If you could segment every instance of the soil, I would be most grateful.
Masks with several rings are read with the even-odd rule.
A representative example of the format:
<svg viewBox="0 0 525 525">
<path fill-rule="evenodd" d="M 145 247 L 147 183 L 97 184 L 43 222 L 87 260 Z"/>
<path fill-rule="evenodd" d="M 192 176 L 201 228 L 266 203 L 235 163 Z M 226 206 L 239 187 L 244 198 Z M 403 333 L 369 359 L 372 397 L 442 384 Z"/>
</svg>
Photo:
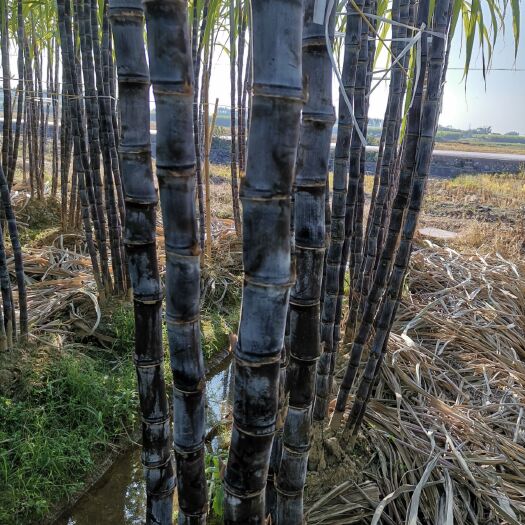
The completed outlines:
<svg viewBox="0 0 525 525">
<path fill-rule="evenodd" d="M 363 450 L 359 440 L 353 448 L 349 445 L 345 448 L 341 448 L 340 440 L 329 430 L 323 428 L 319 425 L 314 425 L 312 440 L 313 445 L 309 454 L 309 461 L 305 495 L 305 505 L 316 501 L 326 494 L 328 490 L 350 479 L 359 485 L 364 479 L 364 458 L 370 457 L 369 453 Z"/>
</svg>

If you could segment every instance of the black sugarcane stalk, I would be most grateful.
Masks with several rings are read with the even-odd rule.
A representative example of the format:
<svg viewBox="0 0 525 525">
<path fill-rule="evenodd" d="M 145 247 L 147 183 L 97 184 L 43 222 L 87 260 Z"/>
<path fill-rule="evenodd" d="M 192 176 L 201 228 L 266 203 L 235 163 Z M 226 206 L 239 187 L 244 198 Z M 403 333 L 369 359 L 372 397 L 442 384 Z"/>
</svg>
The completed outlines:
<svg viewBox="0 0 525 525">
<path fill-rule="evenodd" d="M 119 213 L 115 197 L 114 177 L 112 167 L 110 137 L 114 136 L 111 129 L 112 124 L 110 112 L 111 108 L 109 98 L 105 93 L 102 69 L 102 60 L 99 39 L 98 16 L 98 3 L 94 0 L 84 0 L 84 20 L 86 36 L 86 44 L 88 53 L 92 54 L 94 61 L 94 74 L 96 85 L 96 101 L 98 105 L 98 113 L 100 117 L 99 136 L 99 142 L 103 161 L 104 175 L 104 196 L 105 210 L 108 219 L 111 256 L 114 284 L 114 292 L 121 295 L 124 290 L 124 268 L 122 258 L 122 247 L 121 243 L 122 233 Z"/>
<path fill-rule="evenodd" d="M 89 204 L 86 186 L 86 170 L 87 158 L 85 154 L 85 149 L 82 145 L 84 138 L 81 131 L 82 127 L 82 118 L 74 58 L 74 51 L 71 27 L 71 6 L 68 0 L 57 0 L 57 10 L 61 43 L 63 71 L 63 93 L 70 99 L 69 113 L 71 117 L 73 144 L 74 169 L 76 173 L 76 180 L 78 187 L 78 196 L 81 202 L 81 206 L 70 206 L 70 211 L 75 209 L 82 214 L 82 219 L 86 241 L 93 269 L 94 277 L 99 291 L 103 292 L 103 286 L 100 274 L 98 259 L 93 239 L 89 213 Z M 75 215 L 70 216 L 72 226 L 74 223 Z M 78 199 L 73 192 L 71 197 Z"/>
<path fill-rule="evenodd" d="M 239 30 L 238 39 L 237 66 L 237 138 L 238 166 L 241 179 L 245 170 L 245 149 L 244 145 L 245 137 L 245 130 L 244 121 L 245 117 L 243 105 L 244 87 L 243 81 L 244 55 L 246 43 L 247 11 L 243 4 L 243 0 L 238 0 L 238 14 L 239 18 L 238 23 Z"/>
<path fill-rule="evenodd" d="M 188 24 L 187 3 L 183 0 L 149 0 L 145 1 L 150 71 L 157 112 L 157 145 L 156 160 L 165 235 L 166 259 L 166 315 L 173 381 L 174 444 L 178 483 L 179 525 L 205 524 L 207 507 L 207 489 L 204 469 L 205 405 L 205 388 L 204 367 L 200 341 L 200 250 L 197 215 L 195 210 L 196 174 L 196 160 L 193 130 L 193 71 Z"/>
<path fill-rule="evenodd" d="M 357 189 L 357 197 L 355 205 L 355 217 L 347 212 L 345 216 L 345 241 L 343 245 L 341 270 L 339 276 L 339 289 L 336 306 L 334 326 L 334 348 L 338 348 L 341 337 L 341 322 L 343 315 L 344 289 L 346 274 L 346 267 L 351 249 L 358 261 L 361 254 L 361 249 L 356 247 L 361 245 L 356 236 L 352 239 L 351 235 L 354 228 L 354 218 L 357 225 L 356 230 L 358 234 L 363 231 L 359 225 L 362 218 L 364 205 L 364 180 L 366 157 L 365 146 L 361 144 L 359 179 Z M 362 133 L 367 137 L 369 97 L 375 53 L 375 32 L 377 23 L 372 20 L 368 28 L 368 38 L 367 55 L 360 53 L 359 63 L 363 68 L 366 61 L 368 65 L 366 80 L 361 72 L 359 76 L 359 86 L 355 89 L 364 96 L 366 106 L 363 113 L 365 117 Z M 372 0 L 367 8 L 373 14 L 377 14 L 377 2 Z M 347 193 L 347 203 L 350 207 L 350 197 Z M 350 282 L 353 275 L 349 275 Z M 365 38 L 364 33 L 361 38 Z"/>
<path fill-rule="evenodd" d="M 367 229 L 366 243 L 363 247 L 363 235 L 362 226 L 364 203 L 363 180 L 362 176 L 355 186 L 356 200 L 354 212 L 354 232 L 350 252 L 350 267 L 351 281 L 348 317 L 345 328 L 345 341 L 349 343 L 354 335 L 359 315 L 362 311 L 368 294 L 369 283 L 371 279 L 377 250 L 378 234 L 384 209 L 388 204 L 389 183 L 391 179 L 391 165 L 397 150 L 396 128 L 399 123 L 399 112 L 402 102 L 403 91 L 402 63 L 394 65 L 389 93 L 389 100 L 384 120 L 385 134 L 385 142 L 381 159 L 379 191 L 376 192 L 373 210 L 369 214 Z M 408 11 L 408 0 L 394 1 L 392 11 L 393 20 L 407 23 Z M 406 35 L 406 28 L 400 28 L 394 25 L 393 34 L 395 39 L 393 43 L 393 61 L 400 50 L 400 45 L 396 38 Z M 355 169 L 360 171 L 360 158 Z M 377 218 L 379 223 L 372 221 L 371 217 Z"/>
<path fill-rule="evenodd" d="M 362 167 L 361 159 L 364 153 L 364 147 L 358 134 L 354 128 L 350 147 L 349 178 L 345 215 L 345 237 L 342 252 L 342 263 L 340 268 L 338 293 L 334 326 L 334 348 L 338 345 L 340 338 L 340 329 L 344 291 L 344 282 L 347 263 L 349 267 L 350 297 L 349 303 L 351 307 L 356 271 L 356 263 L 361 255 L 361 246 L 359 241 L 362 237 L 361 225 L 362 219 L 362 193 L 364 174 Z M 368 92 L 368 78 L 369 64 L 373 57 L 370 52 L 370 28 L 364 22 L 361 27 L 361 43 L 358 61 L 354 99 L 354 111 L 359 128 L 365 136 L 367 108 L 366 100 Z M 371 1 L 366 1 L 364 11 L 367 15 L 372 7 Z M 336 363 L 332 359 L 331 377 Z"/>
<path fill-rule="evenodd" d="M 125 221 L 125 210 L 123 188 L 122 188 L 120 168 L 120 159 L 117 152 L 119 131 L 114 129 L 116 120 L 114 100 L 114 94 L 111 87 L 112 56 L 110 30 L 109 17 L 107 16 L 108 8 L 108 0 L 104 0 L 103 9 L 101 50 L 102 68 L 102 76 L 104 87 L 104 95 L 109 102 L 109 113 L 111 122 L 108 125 L 108 138 L 115 188 L 117 199 L 121 226 Z M 124 262 L 126 257 L 123 257 Z"/>
<path fill-rule="evenodd" d="M 394 144 L 397 145 L 397 154 L 394 154 L 389 166 L 389 179 L 387 199 L 382 211 L 380 227 L 378 233 L 376 253 L 375 259 L 369 280 L 372 279 L 379 262 L 384 242 L 385 231 L 387 227 L 394 198 L 396 194 L 399 181 L 400 168 L 400 164 L 404 146 L 404 139 L 400 144 L 399 142 L 401 127 L 404 117 L 403 113 L 404 109 L 404 105 L 399 105 L 394 134 Z M 415 26 L 415 17 L 416 7 L 415 0 L 410 0 L 408 25 Z M 402 60 L 402 66 L 406 71 L 410 64 L 410 53 L 406 53 Z M 404 94 L 407 89 L 407 84 L 408 80 L 407 75 L 402 75 L 402 85 L 401 89 Z M 409 37 L 413 36 L 413 30 L 408 30 L 406 36 Z"/>
<path fill-rule="evenodd" d="M 20 137 L 22 130 L 22 119 L 24 111 L 24 99 L 25 101 L 24 90 L 24 21 L 22 13 L 22 0 L 17 0 L 17 29 L 18 51 L 17 61 L 18 83 L 17 88 L 18 94 L 16 119 L 13 146 L 13 151 L 10 169 L 8 175 L 8 183 L 10 189 L 12 186 L 16 169 Z"/>
<path fill-rule="evenodd" d="M 403 62 L 399 62 L 392 67 L 389 96 L 391 100 L 388 117 L 385 116 L 384 126 L 386 127 L 385 140 L 380 171 L 379 184 L 377 191 L 375 205 L 372 213 L 369 217 L 370 225 L 368 232 L 366 247 L 366 254 L 363 259 L 362 268 L 356 268 L 355 292 L 353 296 L 352 306 L 353 310 L 349 316 L 354 323 L 357 315 L 355 311 L 363 306 L 369 291 L 373 270 L 378 249 L 378 239 L 384 208 L 388 205 L 389 183 L 391 179 L 391 169 L 394 162 L 397 150 L 397 140 L 401 123 L 401 111 L 404 93 L 406 89 L 406 84 L 403 80 L 404 73 Z M 392 14 L 393 20 L 406 24 L 409 20 L 409 0 L 396 0 L 393 5 Z M 394 38 L 404 38 L 407 34 L 407 28 L 394 26 L 393 32 Z M 396 57 L 404 46 L 402 42 L 394 41 L 392 48 Z M 348 323 L 349 330 L 354 328 Z"/>
<path fill-rule="evenodd" d="M 96 213 L 98 221 L 98 234 L 96 230 L 101 266 L 101 273 L 103 282 L 108 295 L 112 294 L 112 281 L 109 269 L 109 264 L 107 245 L 106 218 L 104 204 L 104 194 L 100 166 L 101 145 L 100 140 L 100 117 L 97 92 L 95 82 L 95 69 L 93 61 L 93 54 L 91 30 L 91 12 L 89 0 L 75 0 L 77 7 L 79 27 L 82 70 L 84 82 L 88 141 L 89 163 L 95 201 Z"/>
<path fill-rule="evenodd" d="M 65 231 L 71 225 L 72 217 L 68 215 L 68 193 L 72 144 L 70 114 L 69 105 L 69 101 L 63 84 L 62 89 L 62 107 L 60 133 L 60 175 L 61 207 L 62 225 Z M 76 188 L 73 188 L 73 177 L 71 183 L 71 194 L 76 196 Z M 72 206 L 74 204 L 74 200 L 70 200 Z M 70 208 L 69 213 L 75 215 Z"/>
<path fill-rule="evenodd" d="M 373 382 L 378 373 L 385 353 L 388 338 L 401 297 L 402 288 L 409 263 L 413 239 L 422 202 L 433 149 L 443 91 L 443 81 L 446 61 L 445 56 L 446 38 L 432 37 L 427 65 L 426 37 L 422 38 L 421 67 L 420 76 L 413 103 L 408 116 L 406 143 L 402 163 L 399 188 L 393 204 L 386 244 L 381 257 L 382 261 L 393 255 L 388 251 L 390 238 L 398 238 L 402 223 L 402 232 L 385 298 L 378 317 L 376 332 L 367 364 L 365 368 L 347 424 L 355 437 L 364 414 Z M 434 11 L 432 28 L 434 32 L 446 35 L 450 25 L 452 8 L 450 0 L 438 0 Z M 427 0 L 419 5 L 418 25 L 427 19 L 429 7 Z M 428 66 L 428 76 L 424 93 L 425 72 Z"/>
<path fill-rule="evenodd" d="M 36 42 L 35 35 L 35 27 L 32 15 L 31 17 L 32 25 L 33 51 L 36 94 L 38 98 L 37 108 L 38 116 L 35 120 L 36 125 L 34 129 L 35 137 L 36 163 L 36 182 L 37 198 L 41 199 L 44 195 L 44 162 L 45 124 L 42 82 L 42 62 L 41 51 Z"/>
<path fill-rule="evenodd" d="M 399 236 L 399 229 L 401 225 L 401 218 L 397 229 L 394 214 L 394 210 L 403 217 L 398 204 L 394 203 L 389 229 L 389 234 L 386 240 L 381 259 L 377 269 L 373 284 L 366 302 L 360 326 L 352 346 L 351 355 L 339 392 L 336 406 L 337 420 L 341 419 L 349 392 L 354 380 L 364 346 L 367 341 L 373 325 L 379 302 L 385 290 L 390 271 L 392 259 Z M 427 111 L 431 116 L 434 106 L 438 107 L 433 122 L 437 117 L 440 99 L 439 94 L 440 84 L 437 88 L 429 82 L 427 98 L 431 100 L 423 112 L 421 130 L 425 139 L 420 138 L 418 157 L 416 161 L 416 177 L 412 191 L 416 204 L 410 203 L 405 224 L 410 223 L 410 227 L 415 229 L 426 178 L 420 174 L 429 170 L 424 166 L 427 160 L 426 155 L 431 155 L 435 130 L 433 130 L 431 136 L 428 128 L 430 124 L 424 124 Z M 404 243 L 398 249 L 398 257 L 401 249 L 410 252 L 410 243 Z M 432 45 L 432 52 L 438 53 L 441 44 L 436 44 L 437 50 Z M 443 64 L 441 63 L 439 71 L 439 80 L 432 79 L 439 84 L 441 77 L 441 71 Z M 432 69 L 429 61 L 429 80 Z M 409 253 L 402 255 L 406 258 L 408 264 Z M 423 167 L 420 158 L 422 154 L 424 159 Z M 436 58 L 432 66 L 436 69 Z M 423 139 L 424 148 L 420 147 Z M 442 49 L 446 46 L 442 41 Z M 393 233 L 397 230 L 397 235 Z M 437 89 L 438 93 L 433 92 Z"/>
<path fill-rule="evenodd" d="M 8 6 L 7 1 L 3 1 L 1 7 L 0 42 L 2 67 L 3 87 L 3 123 L 2 152 L 1 165 L 9 181 L 11 178 L 10 170 L 12 162 L 12 102 L 12 98 L 10 80 L 9 39 L 8 28 Z"/>
<path fill-rule="evenodd" d="M 315 1 L 309 0 L 305 3 L 303 41 L 303 74 L 308 87 L 308 98 L 302 113 L 301 137 L 297 163 L 294 196 L 295 259 L 297 278 L 290 296 L 290 360 L 287 370 L 287 380 L 289 391 L 289 402 L 283 437 L 283 452 L 277 480 L 278 499 L 277 524 L 303 524 L 303 494 L 310 443 L 310 429 L 315 388 L 317 362 L 321 351 L 320 332 L 320 303 L 325 247 L 325 196 L 332 129 L 335 119 L 335 113 L 332 103 L 332 66 L 328 52 L 325 34 L 325 25 L 314 22 Z M 323 19 L 328 18 L 328 35 L 332 41 L 335 24 L 335 11 L 332 2 L 328 2 Z"/>
<path fill-rule="evenodd" d="M 21 340 L 26 342 L 28 334 L 28 320 L 27 299 L 22 251 L 15 214 L 11 202 L 10 191 L 8 185 L 7 179 L 2 169 L 0 167 L 0 195 L 3 209 L 6 219 L 13 252 L 15 267 L 16 279 L 18 291 L 20 332 Z"/>
<path fill-rule="evenodd" d="M 225 524 L 263 524 L 265 520 L 265 490 L 278 406 L 278 385 L 290 286 L 292 281 L 290 224 L 291 190 L 299 136 L 300 115 L 303 94 L 301 70 L 302 0 L 252 0 L 253 100 L 248 143 L 246 176 L 242 183 L 244 284 L 239 338 L 235 351 L 235 389 L 233 415 L 234 419 L 229 457 L 224 481 L 225 495 Z"/>
<path fill-rule="evenodd" d="M 4 234 L 0 221 L 0 288 L 2 299 L 3 314 L 0 320 L 1 324 L 0 329 L 0 350 L 10 350 L 13 346 L 13 326 L 12 319 L 14 315 L 14 309 L 12 299 L 11 283 L 7 263 L 7 259 L 4 241 Z"/>
<path fill-rule="evenodd" d="M 109 11 L 114 34 L 119 86 L 122 138 L 119 148 L 120 153 L 126 206 L 125 241 L 134 300 L 136 342 L 135 347 L 135 360 L 143 424 L 143 437 L 142 460 L 145 469 L 147 501 L 146 524 L 172 525 L 173 495 L 175 487 L 170 438 L 170 422 L 163 370 L 162 326 L 161 321 L 162 299 L 156 249 L 156 210 L 158 199 L 157 190 L 151 164 L 149 87 L 149 75 L 143 39 L 144 20 L 141 0 L 117 0 L 110 2 Z"/>
<path fill-rule="evenodd" d="M 193 132 L 196 163 L 197 195 L 199 211 L 199 238 L 201 253 L 204 249 L 205 229 L 204 198 L 204 194 L 202 177 L 201 146 L 199 119 L 199 94 L 200 78 L 201 60 L 203 40 L 202 30 L 199 39 L 199 12 L 196 0 L 193 1 L 193 13 L 191 43 L 192 53 L 193 75 L 194 80 L 193 87 L 193 105 L 192 109 L 193 119 Z M 205 27 L 207 17 L 207 6 L 202 6 L 206 8 L 206 12 L 203 11 L 203 23 Z"/>
<path fill-rule="evenodd" d="M 230 28 L 229 29 L 230 65 L 230 90 L 231 94 L 230 99 L 230 112 L 231 158 L 230 164 L 233 214 L 236 234 L 240 237 L 241 231 L 241 218 L 239 204 L 238 156 L 237 143 L 237 133 L 236 112 L 235 108 L 236 102 L 236 53 L 235 36 L 236 32 L 235 27 L 235 0 L 230 0 L 229 15 Z"/>
<path fill-rule="evenodd" d="M 323 344 L 323 350 L 317 367 L 316 394 L 314 409 L 314 419 L 320 421 L 326 418 L 331 391 L 336 348 L 333 337 L 338 295 L 343 293 L 339 288 L 339 276 L 341 272 L 345 273 L 346 269 L 341 270 L 343 245 L 345 237 L 345 217 L 349 164 L 349 152 L 353 123 L 347 104 L 342 95 L 340 95 L 339 106 L 337 136 L 334 157 L 334 171 L 330 242 L 326 259 L 326 281 L 321 320 L 321 340 Z M 347 6 L 347 22 L 345 35 L 342 80 L 349 102 L 353 105 L 356 76 L 361 39 L 362 18 L 349 2 Z M 357 4 L 359 8 L 363 8 L 364 0 L 358 0 Z"/>
</svg>

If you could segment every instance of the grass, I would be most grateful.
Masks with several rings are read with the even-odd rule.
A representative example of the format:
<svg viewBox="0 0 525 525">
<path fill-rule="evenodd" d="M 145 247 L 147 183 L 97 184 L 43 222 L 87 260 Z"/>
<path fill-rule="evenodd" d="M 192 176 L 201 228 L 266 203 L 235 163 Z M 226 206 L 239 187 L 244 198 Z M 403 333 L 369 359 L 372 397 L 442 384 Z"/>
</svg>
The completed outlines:
<svg viewBox="0 0 525 525">
<path fill-rule="evenodd" d="M 239 308 L 232 309 L 230 313 L 226 313 L 218 311 L 213 311 L 203 312 L 201 320 L 202 346 L 204 357 L 208 359 L 218 352 L 227 348 L 229 344 L 229 339 L 228 337 L 230 333 L 236 333 L 237 329 L 240 305 Z"/>
<path fill-rule="evenodd" d="M 478 152 L 494 153 L 525 154 L 525 144 L 516 144 L 501 142 L 486 142 L 466 139 L 459 142 L 436 142 L 436 149 L 439 150 L 455 151 Z"/>
<path fill-rule="evenodd" d="M 449 205 L 458 204 L 464 204 L 486 205 L 492 208 L 502 208 L 508 211 L 514 208 L 521 208 L 525 201 L 525 170 L 517 174 L 492 174 L 486 173 L 461 175 L 451 179 L 431 179 L 425 197 L 425 203 L 433 205 L 444 203 Z M 432 212 L 432 207 L 427 207 L 427 211 Z"/>
<path fill-rule="evenodd" d="M 525 171 L 518 174 L 488 174 L 462 175 L 450 180 L 430 180 L 420 225 L 435 227 L 460 233 L 457 238 L 446 243 L 461 252 L 475 250 L 484 254 L 497 252 L 505 257 L 520 258 L 524 252 L 525 224 L 523 216 L 523 208 L 525 204 Z"/>
<path fill-rule="evenodd" d="M 111 349 L 75 344 L 60 349 L 52 346 L 30 346 L 3 357 L 0 386 L 0 525 L 38 522 L 51 513 L 54 508 L 82 490 L 85 480 L 92 474 L 111 448 L 126 444 L 128 434 L 135 428 L 138 418 L 135 373 L 131 358 L 134 341 L 134 326 L 132 305 L 117 303 L 109 306 L 111 312 L 106 312 L 100 330 L 113 336 L 116 340 Z M 240 304 L 240 293 L 232 287 L 224 293 L 220 307 L 205 305 L 202 319 L 203 351 L 206 358 L 228 346 L 228 334 L 236 330 Z M 171 376 L 168 359 L 165 359 L 167 382 Z M 167 352 L 167 338 L 164 332 L 165 347 Z"/>
<path fill-rule="evenodd" d="M 114 338 L 112 348 L 99 348 L 100 341 L 94 339 L 69 341 L 60 347 L 49 339 L 39 345 L 30 345 L 2 355 L 0 369 L 0 525 L 40 522 L 82 490 L 86 482 L 92 478 L 110 451 L 127 445 L 130 433 L 137 427 L 139 419 L 135 372 L 132 360 L 134 337 L 133 307 L 130 303 L 113 302 L 105 305 L 99 331 Z M 203 271 L 202 348 L 206 359 L 229 346 L 229 334 L 237 330 L 241 297 L 241 287 L 237 271 L 239 254 L 227 254 L 228 262 L 221 258 L 218 248 L 212 265 Z M 23 245 L 46 246 L 59 235 L 60 211 L 59 204 L 55 199 L 35 200 L 19 201 L 17 209 Z M 219 186 L 222 192 L 217 202 L 225 219 L 231 217 L 229 167 L 213 167 L 212 174 L 227 179 Z M 167 382 L 171 382 L 169 359 L 165 359 L 165 375 Z M 164 346 L 167 358 L 168 351 L 167 336 L 164 328 Z"/>
<path fill-rule="evenodd" d="M 59 501 L 68 499 L 82 488 L 84 478 L 95 470 L 98 462 L 111 445 L 121 441 L 137 421 L 134 370 L 130 359 L 118 352 L 103 352 L 75 345 L 61 349 L 46 347 L 32 347 L 21 350 L 10 356 L 14 379 L 9 388 L 2 391 L 0 398 L 0 524 L 5 525 L 39 521 L 47 515 Z"/>
<path fill-rule="evenodd" d="M 230 312 L 209 308 L 203 311 L 201 318 L 202 351 L 205 358 L 209 359 L 216 353 L 228 347 L 230 333 L 236 332 L 237 328 L 240 305 L 232 308 Z M 126 352 L 130 354 L 134 344 L 134 324 L 132 306 L 125 304 L 116 309 L 111 320 L 102 328 L 110 333 L 117 339 L 113 347 L 119 351 Z M 165 352 L 166 379 L 172 375 L 169 368 L 167 330 L 163 324 L 163 337 Z"/>
<path fill-rule="evenodd" d="M 522 202 L 525 198 L 525 172 L 516 175 L 502 174 L 497 175 L 490 174 L 463 175 L 446 182 L 446 187 L 451 190 L 457 190 L 458 192 L 478 196 L 482 202 L 489 202 L 494 205 L 507 205 Z"/>
<path fill-rule="evenodd" d="M 517 260 L 524 253 L 525 247 L 525 231 L 522 226 L 517 228 L 504 225 L 479 222 L 475 222 L 467 227 L 461 236 L 449 243 L 455 248 L 461 252 L 467 252 L 473 249 L 482 254 L 488 254 L 497 253 L 508 259 Z"/>
</svg>

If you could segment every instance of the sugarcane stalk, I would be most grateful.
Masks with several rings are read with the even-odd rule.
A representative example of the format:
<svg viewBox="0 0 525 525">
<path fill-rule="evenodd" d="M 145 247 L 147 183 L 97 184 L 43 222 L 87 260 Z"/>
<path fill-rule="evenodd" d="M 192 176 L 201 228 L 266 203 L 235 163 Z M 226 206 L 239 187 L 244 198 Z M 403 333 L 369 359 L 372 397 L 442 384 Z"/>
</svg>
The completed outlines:
<svg viewBox="0 0 525 525">
<path fill-rule="evenodd" d="M 402 223 L 401 239 L 396 254 L 384 301 L 378 317 L 376 332 L 368 359 L 347 424 L 355 437 L 364 415 L 372 384 L 377 375 L 386 350 L 387 341 L 401 297 L 403 283 L 408 269 L 413 239 L 421 207 L 433 149 L 443 91 L 443 76 L 445 60 L 446 38 L 434 37 L 430 46 L 427 64 L 426 38 L 422 40 L 421 66 L 420 75 L 413 103 L 408 116 L 406 147 L 404 153 L 399 187 L 392 208 L 387 240 L 381 257 L 382 262 L 393 255 L 388 248 L 394 243 L 389 241 L 398 238 Z M 433 32 L 446 35 L 449 29 L 452 11 L 451 0 L 437 0 L 433 16 Z M 421 11 L 418 22 L 426 20 L 429 10 L 428 2 L 424 2 L 418 7 Z M 425 93 L 423 90 L 427 66 L 428 72 Z"/>
<path fill-rule="evenodd" d="M 281 351 L 283 344 L 290 287 L 292 283 L 290 224 L 291 190 L 299 135 L 300 113 L 303 99 L 301 66 L 302 0 L 252 0 L 253 100 L 248 143 L 246 176 L 242 181 L 244 285 L 239 337 L 235 350 L 235 384 L 231 446 L 224 480 L 226 524 L 265 523 L 265 491 L 272 441 L 276 426 Z"/>
<path fill-rule="evenodd" d="M 316 388 L 316 396 L 314 408 L 314 420 L 321 421 L 327 416 L 333 377 L 332 372 L 336 349 L 333 338 L 338 295 L 344 291 L 339 289 L 339 276 L 341 271 L 346 272 L 346 267 L 342 271 L 341 266 L 347 262 L 342 260 L 343 245 L 345 238 L 345 214 L 348 183 L 349 151 L 353 125 L 348 106 L 342 95 L 340 94 L 337 135 L 334 157 L 334 170 L 330 242 L 326 259 L 326 282 L 321 320 L 321 340 L 324 348 L 317 367 Z M 342 76 L 343 85 L 349 102 L 353 104 L 356 75 L 361 39 L 362 18 L 348 2 L 347 7 L 347 21 L 345 37 Z M 356 2 L 361 9 L 364 5 L 364 0 Z"/>
<path fill-rule="evenodd" d="M 125 241 L 134 301 L 135 323 L 135 361 L 142 418 L 142 462 L 144 467 L 147 500 L 146 525 L 171 525 L 173 510 L 173 494 L 175 486 L 170 438 L 170 422 L 163 370 L 162 324 L 161 320 L 162 300 L 156 248 L 156 209 L 158 201 L 157 188 L 151 165 L 149 89 L 149 75 L 143 39 L 144 17 L 140 0 L 111 0 L 109 10 L 114 36 L 119 86 L 122 139 L 119 147 L 126 206 Z"/>
<path fill-rule="evenodd" d="M 315 0 L 305 2 L 303 42 L 303 73 L 308 86 L 308 98 L 302 113 L 301 139 L 299 149 L 294 194 L 295 259 L 297 278 L 290 297 L 290 361 L 286 371 L 289 394 L 288 408 L 283 435 L 283 450 L 277 481 L 277 524 L 303 524 L 303 494 L 310 443 L 310 428 L 315 390 L 316 368 L 321 349 L 319 328 L 320 320 L 320 303 L 325 247 L 325 196 L 332 129 L 335 119 L 335 113 L 332 103 L 332 66 L 328 52 L 324 24 L 317 23 L 314 19 Z M 328 34 L 331 46 L 335 24 L 335 12 L 332 1 L 325 6 L 324 20 L 328 23 Z"/>
<path fill-rule="evenodd" d="M 205 523 L 207 507 L 207 489 L 204 469 L 205 405 L 205 383 L 203 358 L 200 341 L 200 249 L 197 214 L 195 209 L 196 175 L 196 160 L 193 130 L 194 121 L 193 104 L 194 82 L 188 23 L 187 4 L 184 0 L 147 0 L 145 3 L 150 71 L 157 112 L 157 145 L 156 160 L 165 235 L 166 261 L 166 317 L 173 382 L 174 446 L 177 470 L 179 514 L 178 523 L 182 525 Z"/>
</svg>

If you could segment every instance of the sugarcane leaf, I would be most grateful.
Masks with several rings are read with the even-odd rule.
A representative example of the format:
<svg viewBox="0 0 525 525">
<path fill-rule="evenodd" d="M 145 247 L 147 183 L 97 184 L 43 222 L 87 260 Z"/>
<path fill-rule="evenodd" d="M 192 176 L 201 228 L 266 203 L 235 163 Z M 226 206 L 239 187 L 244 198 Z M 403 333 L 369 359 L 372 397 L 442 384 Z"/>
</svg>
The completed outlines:
<svg viewBox="0 0 525 525">
<path fill-rule="evenodd" d="M 376 49 L 376 54 L 375 54 L 373 67 L 376 68 L 377 62 L 381 54 L 381 52 L 384 46 L 384 40 L 387 36 L 390 29 L 390 24 L 383 23 L 378 33 L 379 37 Z M 387 64 L 388 62 L 389 55 L 387 55 Z"/>
<path fill-rule="evenodd" d="M 212 507 L 215 515 L 220 518 L 223 516 L 224 504 L 224 492 L 222 484 L 218 484 L 216 488 L 213 499 L 213 503 Z"/>
<path fill-rule="evenodd" d="M 453 9 L 450 29 L 450 33 L 453 37 L 457 24 L 462 7 L 463 3 L 462 0 L 455 0 L 453 5 Z"/>
<path fill-rule="evenodd" d="M 512 13 L 512 23 L 514 39 L 515 49 L 515 59 L 517 56 L 519 46 L 520 34 L 520 0 L 510 0 L 511 9 Z"/>
<path fill-rule="evenodd" d="M 476 24 L 478 13 L 480 9 L 480 0 L 472 0 L 471 8 L 469 14 L 467 9 L 463 11 L 464 21 L 466 41 L 466 54 L 464 70 L 464 75 L 465 81 L 468 76 L 476 34 Z"/>
</svg>

